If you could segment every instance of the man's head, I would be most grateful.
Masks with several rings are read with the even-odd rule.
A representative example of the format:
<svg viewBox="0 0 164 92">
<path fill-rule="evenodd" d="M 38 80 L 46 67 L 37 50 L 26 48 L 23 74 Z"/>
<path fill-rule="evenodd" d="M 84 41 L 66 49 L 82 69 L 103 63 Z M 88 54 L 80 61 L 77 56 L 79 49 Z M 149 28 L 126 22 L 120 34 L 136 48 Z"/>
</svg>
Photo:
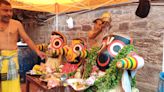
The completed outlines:
<svg viewBox="0 0 164 92">
<path fill-rule="evenodd" d="M 93 21 L 94 25 L 94 29 L 99 30 L 101 29 L 103 22 L 102 20 L 98 18 L 99 19 L 97 19 Z"/>
<path fill-rule="evenodd" d="M 4 0 L 0 0 L 0 21 L 6 23 L 8 23 L 10 19 L 11 19 L 13 14 L 13 10 L 10 3 L 8 1 Z"/>
</svg>

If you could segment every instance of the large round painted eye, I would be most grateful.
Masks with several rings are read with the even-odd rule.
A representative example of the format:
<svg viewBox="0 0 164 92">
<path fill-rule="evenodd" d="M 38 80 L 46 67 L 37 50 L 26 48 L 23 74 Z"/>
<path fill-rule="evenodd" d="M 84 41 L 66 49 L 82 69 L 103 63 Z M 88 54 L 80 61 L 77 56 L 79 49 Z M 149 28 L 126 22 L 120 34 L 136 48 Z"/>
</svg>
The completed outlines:
<svg viewBox="0 0 164 92">
<path fill-rule="evenodd" d="M 114 57 L 115 56 L 118 54 L 119 50 L 121 50 L 125 45 L 125 43 L 119 40 L 115 40 L 111 43 L 110 44 L 107 49 L 108 49 L 109 54 Z"/>
<path fill-rule="evenodd" d="M 99 68 L 99 69 L 104 71 L 105 69 L 109 68 L 109 66 L 111 59 L 109 55 L 108 51 L 106 51 L 98 55 L 98 57 L 96 61 L 97 65 Z"/>
<path fill-rule="evenodd" d="M 63 40 L 60 38 L 55 38 L 57 39 L 53 39 L 52 43 L 52 47 L 55 49 L 57 49 L 63 46 Z"/>
<path fill-rule="evenodd" d="M 76 44 L 75 46 L 74 44 L 73 50 L 75 53 L 81 51 L 82 51 L 83 46 L 80 44 Z"/>
<path fill-rule="evenodd" d="M 109 58 L 106 54 L 102 53 L 102 55 L 101 53 L 98 59 L 98 63 L 99 65 L 104 67 L 105 66 L 109 63 L 110 59 Z"/>
</svg>

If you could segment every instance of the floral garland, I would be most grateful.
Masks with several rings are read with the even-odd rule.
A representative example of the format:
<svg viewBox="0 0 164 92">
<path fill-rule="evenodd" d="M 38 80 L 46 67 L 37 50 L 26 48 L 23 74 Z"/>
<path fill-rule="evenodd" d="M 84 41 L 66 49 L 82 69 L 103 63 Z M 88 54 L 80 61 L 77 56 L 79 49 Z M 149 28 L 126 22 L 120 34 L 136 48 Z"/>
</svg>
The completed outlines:
<svg viewBox="0 0 164 92">
<path fill-rule="evenodd" d="M 86 64 L 84 70 L 85 68 L 83 75 L 83 77 L 81 78 L 87 79 L 90 75 L 90 74 L 92 71 L 92 66 L 96 65 L 96 61 L 95 63 L 97 57 L 97 53 L 100 48 L 98 47 L 92 47 L 94 48 L 90 48 L 92 49 L 88 51 L 88 54 Z"/>
<path fill-rule="evenodd" d="M 110 65 L 110 68 L 106 70 L 106 74 L 103 76 L 99 78 L 95 81 L 94 85 L 85 91 L 86 92 L 96 92 L 94 91 L 99 92 L 107 92 L 104 90 L 108 90 L 115 87 L 116 86 L 117 86 L 121 79 L 123 71 L 121 69 L 117 69 L 116 65 L 117 61 L 118 61 L 123 58 L 124 58 L 132 51 L 136 51 L 136 50 L 133 45 L 126 45 L 126 47 L 125 45 L 123 49 L 121 49 L 121 50 L 115 58 Z M 132 80 L 131 86 L 134 87 L 136 85 L 136 81 L 135 76 Z"/>
</svg>

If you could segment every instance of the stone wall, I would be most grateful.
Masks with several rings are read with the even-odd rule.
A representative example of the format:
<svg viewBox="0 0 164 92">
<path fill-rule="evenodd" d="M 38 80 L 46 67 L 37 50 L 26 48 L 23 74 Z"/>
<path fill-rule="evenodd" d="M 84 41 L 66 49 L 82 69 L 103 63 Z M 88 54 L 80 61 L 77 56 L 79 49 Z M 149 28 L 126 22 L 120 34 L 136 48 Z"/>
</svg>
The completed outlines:
<svg viewBox="0 0 164 92">
<path fill-rule="evenodd" d="M 140 90 L 140 92 L 155 92 L 157 89 L 159 78 L 159 73 L 162 69 L 162 52 L 163 44 L 164 22 L 164 6 L 152 5 L 149 16 L 146 18 L 142 19 L 136 16 L 135 15 L 135 11 L 137 7 L 137 4 L 124 4 L 126 5 L 121 5 L 108 7 L 99 9 L 92 11 L 81 12 L 69 14 L 61 15 L 59 17 L 59 31 L 66 35 L 67 40 L 68 38 L 68 43 L 69 43 L 71 39 L 78 37 L 83 37 L 87 42 L 89 46 L 87 47 L 90 47 L 89 43 L 90 44 L 94 44 L 94 42 L 98 42 L 100 45 L 103 36 L 112 33 L 119 33 L 128 35 L 132 37 L 134 41 L 135 46 L 138 50 L 139 55 L 143 56 L 145 60 L 145 64 L 144 68 L 138 71 L 137 74 L 137 86 Z M 26 29 L 31 38 L 36 42 L 34 43 L 45 43 L 49 42 L 49 38 L 52 31 L 55 30 L 55 20 L 56 19 L 52 18 L 48 20 L 47 20 L 46 24 L 41 26 L 37 25 L 26 26 Z M 93 26 L 93 25 L 92 21 L 97 18 L 101 16 L 101 14 L 106 11 L 108 11 L 112 13 L 112 28 L 108 30 L 109 29 L 104 29 L 102 33 L 95 38 L 96 41 L 91 40 L 87 38 L 87 33 Z M 70 16 L 74 19 L 75 26 L 72 30 L 67 27 L 66 20 Z"/>
</svg>

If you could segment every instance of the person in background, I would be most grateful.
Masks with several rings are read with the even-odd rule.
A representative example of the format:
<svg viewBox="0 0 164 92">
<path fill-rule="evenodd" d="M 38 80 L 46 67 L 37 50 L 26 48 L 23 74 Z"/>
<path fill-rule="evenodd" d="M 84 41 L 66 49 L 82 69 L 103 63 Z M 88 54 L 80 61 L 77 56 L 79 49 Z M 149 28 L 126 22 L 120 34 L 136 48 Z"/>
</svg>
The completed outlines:
<svg viewBox="0 0 164 92">
<path fill-rule="evenodd" d="M 29 47 L 37 53 L 37 55 L 43 59 L 46 57 L 45 53 L 39 51 L 33 42 L 26 33 L 22 25 L 19 21 L 12 19 L 13 11 L 13 10 L 10 3 L 8 1 L 4 0 L 0 0 L 0 81 L 1 87 L 0 92 L 21 92 L 19 80 L 19 76 L 18 71 L 19 67 L 18 60 L 18 55 L 17 44 L 18 36 L 19 36 L 27 43 Z"/>
<path fill-rule="evenodd" d="M 88 38 L 89 38 L 88 42 L 90 47 L 100 47 L 101 46 L 101 42 L 103 38 L 103 37 L 109 33 L 110 33 L 110 30 L 112 26 L 111 25 L 112 20 L 111 17 L 111 13 L 109 12 L 104 12 L 101 16 L 93 21 L 94 25 L 92 29 L 92 31 L 91 29 L 88 33 Z"/>
<path fill-rule="evenodd" d="M 103 22 L 102 19 L 98 19 L 100 18 L 97 19 L 93 21 L 94 25 L 94 26 L 93 30 L 88 32 L 88 37 L 91 39 L 95 38 L 102 30 L 102 26 Z"/>
</svg>

